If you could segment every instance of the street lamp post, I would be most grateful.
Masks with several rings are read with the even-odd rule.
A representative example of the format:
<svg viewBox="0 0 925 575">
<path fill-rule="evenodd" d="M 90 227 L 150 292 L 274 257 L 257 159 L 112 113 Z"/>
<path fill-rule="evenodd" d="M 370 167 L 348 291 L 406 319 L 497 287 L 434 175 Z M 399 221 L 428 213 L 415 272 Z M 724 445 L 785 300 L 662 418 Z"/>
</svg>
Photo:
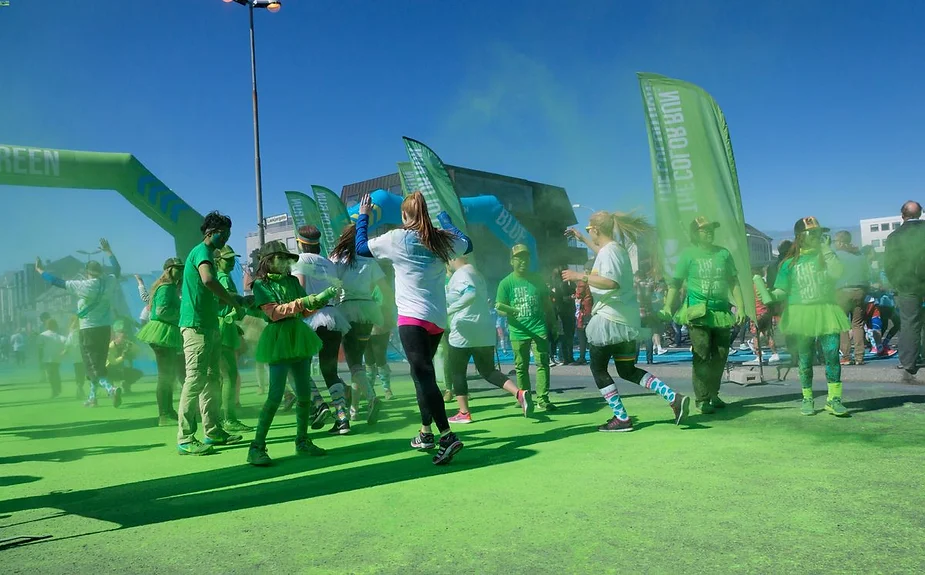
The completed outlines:
<svg viewBox="0 0 925 575">
<path fill-rule="evenodd" d="M 575 203 L 577 204 L 572 204 L 572 208 L 575 209 L 581 208 L 590 210 L 593 214 L 596 210 L 592 208 L 581 204 Z"/>
<path fill-rule="evenodd" d="M 259 137 L 259 121 L 256 67 L 254 23 L 254 8 L 264 8 L 273 13 L 280 10 L 281 2 L 273 0 L 222 0 L 226 3 L 234 2 L 249 7 L 250 52 L 252 75 L 252 93 L 253 115 L 255 159 L 255 171 L 257 218 L 259 247 L 265 244 L 265 229 L 263 213 L 262 178 Z"/>
</svg>

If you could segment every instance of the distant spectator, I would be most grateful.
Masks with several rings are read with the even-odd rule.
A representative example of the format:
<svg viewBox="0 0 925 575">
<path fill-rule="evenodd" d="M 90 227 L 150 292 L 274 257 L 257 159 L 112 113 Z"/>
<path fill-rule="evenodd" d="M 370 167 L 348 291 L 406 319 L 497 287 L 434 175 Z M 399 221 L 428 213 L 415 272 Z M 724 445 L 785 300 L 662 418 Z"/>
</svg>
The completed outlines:
<svg viewBox="0 0 925 575">
<path fill-rule="evenodd" d="M 10 341 L 14 360 L 17 367 L 23 366 L 25 361 L 26 342 L 25 333 L 25 329 L 21 328 L 18 332 L 16 332 L 11 336 Z"/>
<path fill-rule="evenodd" d="M 67 355 L 66 347 L 67 339 L 57 331 L 58 327 L 57 322 L 53 319 L 48 319 L 45 323 L 46 329 L 40 334 L 40 338 L 44 352 L 42 359 L 42 366 L 46 376 L 46 380 L 51 386 L 51 398 L 55 398 L 59 396 L 61 391 L 60 362 Z"/>
<path fill-rule="evenodd" d="M 579 353 L 576 365 L 585 365 L 587 361 L 586 356 L 588 345 L 586 334 L 586 330 L 587 324 L 591 317 L 591 313 L 593 306 L 593 298 L 588 283 L 580 280 L 576 285 L 574 296 L 574 300 L 576 303 L 576 327 L 579 343 Z M 593 260 L 589 260 L 584 267 L 585 273 L 590 273 L 593 267 Z"/>
<path fill-rule="evenodd" d="M 895 302 L 901 318 L 902 328 L 900 335 L 900 362 L 904 369 L 903 376 L 903 383 L 916 383 L 915 376 L 919 368 L 918 355 L 922 339 L 923 321 L 925 314 L 923 303 L 925 299 L 925 224 L 921 219 L 922 207 L 918 202 L 908 201 L 902 207 L 901 212 L 903 224 L 887 238 L 885 250 L 885 270 L 890 283 L 896 291 Z"/>
<path fill-rule="evenodd" d="M 860 365 L 864 364 L 865 344 L 865 336 L 864 327 L 867 322 L 865 298 L 869 288 L 869 266 L 867 258 L 859 252 L 858 248 L 851 243 L 852 239 L 850 232 L 838 231 L 834 238 L 834 251 L 844 269 L 842 276 L 836 282 L 836 290 L 837 304 L 849 315 L 851 322 L 850 338 L 848 332 L 840 334 L 840 363 L 844 365 L 853 364 Z M 852 339 L 854 343 L 854 357 L 851 357 L 851 343 Z"/>
</svg>

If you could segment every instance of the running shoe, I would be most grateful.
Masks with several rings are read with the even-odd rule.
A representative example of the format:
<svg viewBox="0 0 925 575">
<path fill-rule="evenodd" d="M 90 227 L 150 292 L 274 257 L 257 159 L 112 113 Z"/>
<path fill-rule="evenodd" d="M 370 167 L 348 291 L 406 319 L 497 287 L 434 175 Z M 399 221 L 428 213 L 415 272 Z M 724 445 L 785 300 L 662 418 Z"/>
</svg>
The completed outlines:
<svg viewBox="0 0 925 575">
<path fill-rule="evenodd" d="M 770 357 L 768 361 L 769 365 L 772 365 L 777 364 L 781 362 L 781 359 L 778 353 L 773 353 Z"/>
<path fill-rule="evenodd" d="M 464 445 L 458 438 L 455 433 L 451 432 L 439 438 L 439 448 L 437 453 L 432 460 L 435 465 L 444 465 L 449 463 L 455 455 L 462 449 Z"/>
<path fill-rule="evenodd" d="M 614 416 L 604 424 L 598 427 L 598 431 L 603 432 L 628 432 L 633 431 L 631 419 L 621 420 Z"/>
<path fill-rule="evenodd" d="M 211 446 L 220 445 L 230 445 L 242 441 L 243 436 L 235 434 L 230 434 L 223 429 L 219 428 L 214 435 L 211 436 L 207 435 L 204 440 L 204 444 Z"/>
<path fill-rule="evenodd" d="M 545 411 L 555 411 L 559 408 L 554 404 L 547 400 L 540 400 L 536 402 L 536 408 L 541 409 Z"/>
<path fill-rule="evenodd" d="M 807 416 L 811 416 L 815 414 L 814 405 L 814 400 L 809 398 L 803 398 L 801 404 L 801 415 Z"/>
<path fill-rule="evenodd" d="M 296 437 L 295 446 L 297 455 L 320 456 L 326 455 L 327 451 L 317 446 L 307 437 Z"/>
<path fill-rule="evenodd" d="M 719 396 L 715 396 L 710 400 L 711 406 L 717 409 L 722 409 L 727 407 L 727 403 L 722 400 Z"/>
<path fill-rule="evenodd" d="M 98 405 L 96 398 L 91 398 L 86 400 L 83 404 L 84 407 L 93 408 L 97 407 Z"/>
<path fill-rule="evenodd" d="M 381 400 L 375 396 L 370 399 L 368 405 L 367 424 L 372 425 L 376 424 L 378 420 L 381 407 Z"/>
<path fill-rule="evenodd" d="M 239 432 L 244 433 L 249 432 L 253 432 L 255 429 L 243 423 L 238 420 L 234 419 L 235 420 L 227 420 L 222 423 L 223 429 L 228 432 Z"/>
<path fill-rule="evenodd" d="M 848 411 L 841 402 L 841 398 L 833 398 L 826 401 L 825 410 L 833 415 L 840 417 L 848 415 Z"/>
<path fill-rule="evenodd" d="M 158 418 L 158 427 L 172 427 L 177 425 L 177 423 L 169 418 L 169 416 L 165 415 L 160 415 Z"/>
<path fill-rule="evenodd" d="M 528 417 L 533 414 L 534 409 L 531 392 L 523 390 L 519 390 L 517 396 L 517 401 L 523 412 L 524 417 Z"/>
<path fill-rule="evenodd" d="M 117 408 L 121 406 L 122 402 L 122 397 L 123 391 L 121 387 L 115 387 L 111 393 L 112 403 L 113 407 Z"/>
<path fill-rule="evenodd" d="M 447 419 L 451 423 L 468 424 L 472 422 L 471 415 L 470 413 L 464 413 L 460 411 L 455 415 Z"/>
<path fill-rule="evenodd" d="M 345 435 L 350 433 L 350 423 L 346 420 L 341 421 L 336 421 L 332 427 L 328 432 L 331 435 Z"/>
<path fill-rule="evenodd" d="M 285 412 L 290 411 L 293 407 L 297 399 L 297 397 L 291 392 L 287 390 L 285 393 L 282 404 L 281 410 Z"/>
<path fill-rule="evenodd" d="M 358 406 L 351 405 L 349 408 L 349 421 L 353 422 L 357 421 L 358 417 Z"/>
<path fill-rule="evenodd" d="M 311 425 L 311 429 L 316 430 L 323 428 L 326 422 L 332 415 L 330 408 L 325 402 L 315 411 Z"/>
<path fill-rule="evenodd" d="M 676 392 L 674 401 L 669 404 L 674 413 L 676 425 L 680 425 L 683 419 L 689 415 L 690 403 L 690 397 Z"/>
<path fill-rule="evenodd" d="M 384 393 L 385 400 L 389 400 L 393 399 L 394 396 L 392 391 L 390 390 L 392 389 L 386 389 L 385 388 Z"/>
<path fill-rule="evenodd" d="M 410 444 L 412 448 L 420 450 L 426 450 L 433 449 L 436 445 L 434 435 L 431 433 L 420 433 L 412 439 Z"/>
<path fill-rule="evenodd" d="M 443 399 L 445 403 L 447 403 L 453 400 L 453 392 L 448 389 L 444 391 L 443 395 Z"/>
<path fill-rule="evenodd" d="M 178 444 L 177 448 L 180 455 L 189 455 L 200 456 L 209 454 L 213 452 L 213 448 L 211 445 L 205 444 L 199 441 L 194 437 L 190 442 L 182 444 Z"/>
<path fill-rule="evenodd" d="M 713 405 L 712 405 L 710 401 L 704 401 L 702 402 L 696 402 L 696 406 L 699 411 L 703 414 L 711 414 L 715 413 L 715 409 Z"/>
<path fill-rule="evenodd" d="M 268 466 L 272 464 L 272 460 L 268 455 L 266 446 L 260 446 L 251 444 L 249 448 L 246 460 L 248 464 L 255 466 Z"/>
</svg>

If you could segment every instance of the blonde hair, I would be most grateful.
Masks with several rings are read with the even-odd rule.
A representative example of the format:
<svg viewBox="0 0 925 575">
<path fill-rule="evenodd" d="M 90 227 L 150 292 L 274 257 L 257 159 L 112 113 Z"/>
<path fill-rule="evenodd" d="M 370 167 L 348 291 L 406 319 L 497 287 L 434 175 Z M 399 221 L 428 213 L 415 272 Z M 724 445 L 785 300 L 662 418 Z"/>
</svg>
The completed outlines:
<svg viewBox="0 0 925 575">
<path fill-rule="evenodd" d="M 422 244 L 439 258 L 445 262 L 449 261 L 453 246 L 452 236 L 449 232 L 435 228 L 431 221 L 425 198 L 421 192 L 417 191 L 405 197 L 401 205 L 401 211 L 406 216 L 407 222 L 402 227 L 407 230 L 416 232 Z"/>
<path fill-rule="evenodd" d="M 638 215 L 633 212 L 609 212 L 601 210 L 593 213 L 589 219 L 590 226 L 597 228 L 600 234 L 616 241 L 623 246 L 629 243 L 636 244 L 644 236 L 653 231 L 653 227 L 644 216 Z"/>
</svg>

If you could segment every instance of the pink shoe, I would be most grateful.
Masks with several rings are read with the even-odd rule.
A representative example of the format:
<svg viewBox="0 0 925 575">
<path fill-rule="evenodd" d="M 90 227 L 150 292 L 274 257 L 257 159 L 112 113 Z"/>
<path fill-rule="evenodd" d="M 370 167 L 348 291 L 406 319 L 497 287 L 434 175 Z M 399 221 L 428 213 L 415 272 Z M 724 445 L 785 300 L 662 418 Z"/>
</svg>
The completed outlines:
<svg viewBox="0 0 925 575">
<path fill-rule="evenodd" d="M 447 419 L 450 423 L 467 424 L 472 423 L 471 414 L 469 413 L 464 413 L 460 411 L 455 415 Z"/>
</svg>

